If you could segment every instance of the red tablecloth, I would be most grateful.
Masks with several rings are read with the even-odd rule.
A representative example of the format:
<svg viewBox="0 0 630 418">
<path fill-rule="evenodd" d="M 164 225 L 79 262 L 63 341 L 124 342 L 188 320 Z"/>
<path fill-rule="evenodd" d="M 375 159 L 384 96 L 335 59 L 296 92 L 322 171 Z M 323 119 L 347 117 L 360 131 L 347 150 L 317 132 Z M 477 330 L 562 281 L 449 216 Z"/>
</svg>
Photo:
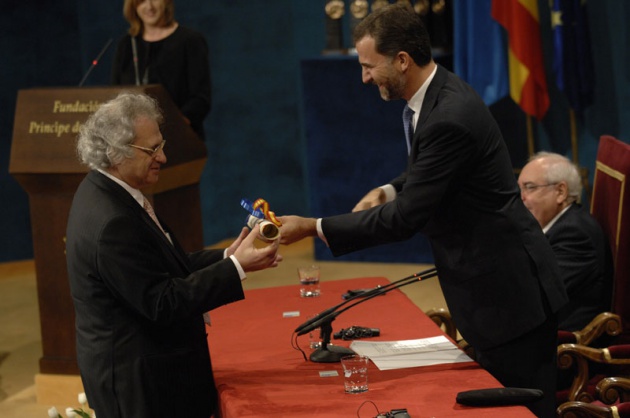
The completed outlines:
<svg viewBox="0 0 630 418">
<path fill-rule="evenodd" d="M 341 302 L 341 295 L 349 289 L 370 288 L 388 283 L 386 278 L 362 278 L 321 283 L 322 295 L 317 298 L 300 298 L 298 285 L 245 291 L 245 300 L 217 309 L 211 313 L 212 326 L 208 328 L 208 337 L 223 418 L 258 417 L 312 417 L 341 418 L 356 417 L 358 408 L 361 418 L 377 416 L 375 407 L 370 404 L 361 405 L 366 401 L 373 401 L 381 412 L 405 407 L 413 418 L 472 417 L 534 417 L 525 407 L 476 408 L 460 405 L 455 402 L 456 394 L 461 391 L 501 386 L 496 379 L 473 362 L 381 371 L 370 362 L 369 373 L 369 390 L 362 394 L 345 394 L 340 363 L 316 363 L 305 361 L 300 352 L 293 349 L 291 345 L 293 330 L 306 320 L 306 316 L 318 313 Z M 335 332 L 352 325 L 380 328 L 381 336 L 370 340 L 398 340 L 424 338 L 444 334 L 402 291 L 394 290 L 386 295 L 376 297 L 341 314 L 332 324 Z M 311 351 L 308 347 L 308 335 L 298 337 L 298 343 L 308 355 Z M 338 371 L 336 377 L 320 377 L 320 371 Z M 283 317 L 284 312 L 300 311 L 300 317 Z M 333 344 L 348 346 L 349 342 L 334 339 Z"/>
</svg>

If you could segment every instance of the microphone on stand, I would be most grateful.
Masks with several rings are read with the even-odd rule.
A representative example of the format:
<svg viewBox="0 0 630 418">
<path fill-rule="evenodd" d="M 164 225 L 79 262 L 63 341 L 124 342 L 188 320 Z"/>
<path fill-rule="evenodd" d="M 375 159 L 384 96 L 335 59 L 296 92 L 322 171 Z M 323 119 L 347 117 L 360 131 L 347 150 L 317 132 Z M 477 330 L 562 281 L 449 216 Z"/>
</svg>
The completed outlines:
<svg viewBox="0 0 630 418">
<path fill-rule="evenodd" d="M 392 290 L 436 276 L 438 271 L 434 268 L 425 272 L 421 272 L 389 284 L 380 288 L 372 289 L 369 296 L 363 296 L 356 302 L 339 310 L 337 308 L 351 301 L 350 299 L 341 303 L 337 306 L 326 310 L 316 316 L 306 323 L 298 327 L 297 336 L 305 334 L 317 328 L 321 328 L 321 346 L 310 355 L 310 360 L 314 362 L 331 363 L 340 361 L 340 358 L 346 355 L 354 354 L 353 351 L 347 348 L 333 345 L 329 346 L 332 333 L 332 322 L 338 315 L 355 306 L 380 295 L 387 293 Z M 353 300 L 360 296 L 354 296 Z"/>
<path fill-rule="evenodd" d="M 92 71 L 98 64 L 99 60 L 109 47 L 113 41 L 113 38 L 110 38 L 97 56 L 92 62 L 91 66 L 89 68 L 83 77 L 78 85 L 80 87 L 82 87 L 86 80 L 89 75 Z"/>
<path fill-rule="evenodd" d="M 340 310 L 336 311 L 337 308 L 351 301 L 350 299 L 332 308 L 326 310 L 307 321 L 295 330 L 298 336 L 303 335 L 319 327 L 327 322 L 331 322 L 341 313 L 357 305 L 373 298 L 389 292 L 389 291 L 420 281 L 433 277 L 437 275 L 437 269 L 432 269 L 425 272 L 417 273 L 413 275 L 379 288 L 378 287 L 369 291 L 371 294 L 367 296 L 362 296 L 362 299 L 353 304 Z"/>
<path fill-rule="evenodd" d="M 325 310 L 311 318 L 296 328 L 294 332 L 298 333 L 308 326 L 333 312 L 344 305 L 353 301 L 359 298 L 366 298 L 372 295 L 382 295 L 386 293 L 381 291 L 398 284 L 399 283 L 418 277 L 423 277 L 437 271 L 434 267 L 425 271 L 419 272 L 383 286 L 378 286 L 373 289 L 368 290 L 364 292 L 358 293 L 335 306 L 332 307 Z M 315 328 L 310 328 L 307 332 Z M 305 333 L 301 333 L 297 335 L 302 335 Z"/>
</svg>

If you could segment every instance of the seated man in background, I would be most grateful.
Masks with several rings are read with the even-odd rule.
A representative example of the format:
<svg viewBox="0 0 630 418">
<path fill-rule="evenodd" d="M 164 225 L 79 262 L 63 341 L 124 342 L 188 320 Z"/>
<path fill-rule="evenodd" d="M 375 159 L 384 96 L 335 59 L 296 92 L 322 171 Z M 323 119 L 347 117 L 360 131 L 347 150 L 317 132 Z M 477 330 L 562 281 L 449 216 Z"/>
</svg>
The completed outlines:
<svg viewBox="0 0 630 418">
<path fill-rule="evenodd" d="M 521 197 L 525 205 L 538 221 L 549 241 L 556 256 L 560 270 L 570 301 L 559 313 L 559 329 L 573 331 L 581 329 L 593 319 L 597 314 L 610 309 L 613 271 L 612 260 L 607 240 L 600 226 L 587 210 L 578 203 L 582 188 L 580 176 L 577 167 L 562 155 L 545 152 L 539 152 L 531 157 L 520 173 L 518 181 L 521 191 Z"/>
</svg>

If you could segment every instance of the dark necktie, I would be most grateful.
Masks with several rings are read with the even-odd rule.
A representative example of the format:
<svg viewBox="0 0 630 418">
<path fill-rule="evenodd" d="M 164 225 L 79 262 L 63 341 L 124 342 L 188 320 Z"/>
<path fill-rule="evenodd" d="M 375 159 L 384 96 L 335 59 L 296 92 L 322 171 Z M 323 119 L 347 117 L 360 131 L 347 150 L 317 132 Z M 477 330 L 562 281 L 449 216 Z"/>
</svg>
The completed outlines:
<svg viewBox="0 0 630 418">
<path fill-rule="evenodd" d="M 406 104 L 402 116 L 403 120 L 404 128 L 406 139 L 408 154 L 409 155 L 410 153 L 414 130 L 412 122 L 414 113 L 416 113 Z"/>
</svg>

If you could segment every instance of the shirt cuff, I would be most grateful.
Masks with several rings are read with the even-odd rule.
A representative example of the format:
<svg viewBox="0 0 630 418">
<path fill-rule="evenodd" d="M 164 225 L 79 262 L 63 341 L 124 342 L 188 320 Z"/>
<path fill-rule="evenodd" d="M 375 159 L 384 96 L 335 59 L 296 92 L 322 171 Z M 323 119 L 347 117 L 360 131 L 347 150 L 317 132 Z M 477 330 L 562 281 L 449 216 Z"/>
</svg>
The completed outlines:
<svg viewBox="0 0 630 418">
<path fill-rule="evenodd" d="M 229 256 L 229 257 L 233 262 L 239 274 L 241 281 L 245 280 L 246 276 L 246 274 L 242 267 L 234 255 Z"/>
<path fill-rule="evenodd" d="M 390 202 L 396 199 L 396 189 L 391 184 L 387 184 L 379 187 L 384 191 L 386 198 L 386 202 Z"/>
<path fill-rule="evenodd" d="M 323 232 L 322 225 L 322 218 L 318 218 L 316 222 L 317 233 L 320 239 L 328 246 L 328 243 L 326 238 Z"/>
</svg>

